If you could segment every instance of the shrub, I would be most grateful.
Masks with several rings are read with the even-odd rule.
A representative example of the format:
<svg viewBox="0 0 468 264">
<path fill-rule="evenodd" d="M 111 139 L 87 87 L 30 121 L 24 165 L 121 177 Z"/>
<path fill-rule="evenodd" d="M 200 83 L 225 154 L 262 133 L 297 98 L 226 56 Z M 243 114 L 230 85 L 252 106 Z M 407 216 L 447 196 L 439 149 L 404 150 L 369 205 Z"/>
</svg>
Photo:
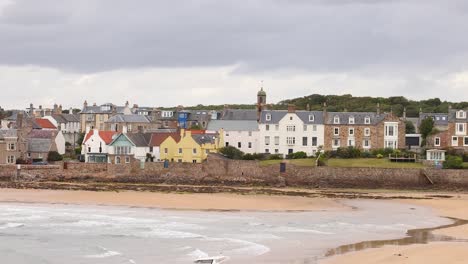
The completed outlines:
<svg viewBox="0 0 468 264">
<path fill-rule="evenodd" d="M 245 160 L 255 160 L 255 158 L 253 154 L 248 153 L 244 155 L 243 155 L 242 159 Z"/>
<path fill-rule="evenodd" d="M 268 158 L 270 160 L 281 160 L 283 159 L 282 155 L 278 154 L 271 154 L 273 155 L 269 155 Z"/>
<path fill-rule="evenodd" d="M 354 147 L 350 146 L 351 147 L 343 148 L 338 148 L 336 154 L 337 157 L 346 159 L 351 158 L 357 158 L 361 156 L 361 151 L 358 149 Z"/>
<path fill-rule="evenodd" d="M 307 158 L 307 154 L 304 152 L 301 151 L 299 152 L 292 153 L 287 155 L 287 159 L 302 159 Z"/>
<path fill-rule="evenodd" d="M 443 164 L 443 168 L 446 169 L 462 169 L 463 167 L 463 161 L 461 157 L 457 156 L 448 155 L 446 158 L 446 160 Z"/>
<path fill-rule="evenodd" d="M 378 159 L 382 159 L 383 157 L 383 155 L 381 154 L 377 154 L 376 157 Z"/>
<path fill-rule="evenodd" d="M 361 157 L 364 158 L 372 158 L 376 156 L 372 155 L 372 153 L 368 151 L 363 151 L 365 152 L 361 152 Z"/>
<path fill-rule="evenodd" d="M 56 151 L 50 151 L 48 154 L 48 156 L 47 161 L 50 162 L 58 161 L 62 161 L 63 159 L 62 155 L 61 155 Z"/>
<path fill-rule="evenodd" d="M 232 146 L 228 146 L 220 149 L 219 152 L 225 156 L 226 157 L 230 159 L 242 159 L 244 153 L 238 149 Z"/>
</svg>

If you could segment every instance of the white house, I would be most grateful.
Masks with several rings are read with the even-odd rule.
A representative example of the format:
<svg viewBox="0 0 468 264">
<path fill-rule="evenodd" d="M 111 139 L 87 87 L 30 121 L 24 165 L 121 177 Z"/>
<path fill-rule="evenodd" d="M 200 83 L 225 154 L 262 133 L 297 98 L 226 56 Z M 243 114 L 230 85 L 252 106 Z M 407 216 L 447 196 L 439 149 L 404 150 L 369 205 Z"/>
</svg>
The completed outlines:
<svg viewBox="0 0 468 264">
<path fill-rule="evenodd" d="M 268 153 L 285 155 L 301 151 L 307 153 L 308 156 L 315 155 L 320 148 L 324 143 L 324 127 L 323 112 L 319 111 L 295 111 L 294 107 L 290 106 L 288 111 L 280 110 L 270 110 L 262 111 L 259 122 L 259 143 L 258 152 L 264 153 Z"/>
<path fill-rule="evenodd" d="M 223 129 L 225 146 L 232 146 L 237 148 L 245 153 L 258 153 L 259 149 L 259 131 L 258 124 L 256 120 L 213 120 L 209 122 L 207 129 L 207 133 L 216 133 Z"/>
<path fill-rule="evenodd" d="M 108 146 L 114 139 L 117 133 L 113 131 L 101 131 L 94 129 L 88 132 L 85 136 L 84 140 L 82 144 L 82 150 L 81 154 L 85 156 L 85 161 L 92 163 L 108 163 Z"/>
<path fill-rule="evenodd" d="M 151 133 L 128 133 L 130 134 L 119 133 L 109 145 L 108 159 L 110 163 L 120 164 L 126 162 L 124 163 L 129 163 L 132 158 L 145 162 L 148 154 L 150 154 L 150 148 L 149 144 L 151 140 Z"/>
</svg>

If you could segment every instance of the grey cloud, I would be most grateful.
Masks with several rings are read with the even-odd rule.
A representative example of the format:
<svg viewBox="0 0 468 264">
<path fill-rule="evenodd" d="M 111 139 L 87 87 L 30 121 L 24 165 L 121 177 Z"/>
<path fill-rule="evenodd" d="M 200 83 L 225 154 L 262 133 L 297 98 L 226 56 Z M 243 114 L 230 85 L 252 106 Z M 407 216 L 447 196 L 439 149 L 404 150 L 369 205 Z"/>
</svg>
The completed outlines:
<svg viewBox="0 0 468 264">
<path fill-rule="evenodd" d="M 199 1 L 127 0 L 49 0 L 45 1 L 27 0 L 18 0 L 2 10 L 0 17 L 0 63 L 7 65 L 36 65 L 77 72 L 90 72 L 141 67 L 185 67 L 230 65 L 238 63 L 242 66 L 236 72 L 264 71 L 288 68 L 319 72 L 333 72 L 350 71 L 366 68 L 378 68 L 387 71 L 440 68 L 451 69 L 466 68 L 468 40 L 468 22 L 466 1 L 374 0 L 331 0 L 293 1 L 277 0 L 235 1 L 203 0 Z"/>
</svg>

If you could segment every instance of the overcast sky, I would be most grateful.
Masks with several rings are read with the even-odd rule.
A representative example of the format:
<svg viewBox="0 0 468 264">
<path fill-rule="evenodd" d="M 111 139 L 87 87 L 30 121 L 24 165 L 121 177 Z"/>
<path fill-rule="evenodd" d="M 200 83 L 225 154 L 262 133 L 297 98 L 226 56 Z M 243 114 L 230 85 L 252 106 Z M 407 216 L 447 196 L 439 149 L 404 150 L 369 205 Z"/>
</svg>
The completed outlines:
<svg viewBox="0 0 468 264">
<path fill-rule="evenodd" d="M 198 0 L 74 0 L 0 0 L 0 106 L 8 108 L 25 108 L 32 102 L 36 105 L 50 106 L 56 102 L 67 106 L 81 107 L 85 98 L 89 102 L 122 104 L 126 101 L 147 106 L 169 106 L 176 105 L 253 103 L 262 79 L 270 102 L 317 93 L 324 94 L 352 94 L 358 96 L 403 96 L 414 99 L 438 97 L 444 100 L 468 101 L 468 0 L 254 0 L 250 1 Z"/>
</svg>

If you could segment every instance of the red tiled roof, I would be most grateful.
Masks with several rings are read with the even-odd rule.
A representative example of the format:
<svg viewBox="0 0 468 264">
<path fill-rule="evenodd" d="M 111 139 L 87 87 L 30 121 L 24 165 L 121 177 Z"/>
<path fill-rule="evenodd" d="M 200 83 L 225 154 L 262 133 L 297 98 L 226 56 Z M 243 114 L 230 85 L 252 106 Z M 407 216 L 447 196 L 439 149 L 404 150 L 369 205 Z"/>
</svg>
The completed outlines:
<svg viewBox="0 0 468 264">
<path fill-rule="evenodd" d="M 192 135 L 201 134 L 205 134 L 206 132 L 206 130 L 188 130 L 186 131 L 190 131 Z"/>
<path fill-rule="evenodd" d="M 99 131 L 98 133 L 100 138 L 107 144 L 109 144 L 112 142 L 113 138 L 114 135 L 118 133 L 114 131 Z M 85 138 L 83 142 L 84 143 L 94 134 L 94 130 L 91 130 L 91 131 L 87 133 Z"/>
<path fill-rule="evenodd" d="M 162 142 L 168 138 L 170 136 L 177 142 L 181 141 L 180 140 L 180 134 L 178 133 L 152 133 L 151 142 L 150 141 L 150 146 L 160 146 Z"/>
<path fill-rule="evenodd" d="M 42 129 L 57 129 L 57 127 L 51 123 L 48 119 L 42 118 L 36 118 L 35 121 Z"/>
</svg>

